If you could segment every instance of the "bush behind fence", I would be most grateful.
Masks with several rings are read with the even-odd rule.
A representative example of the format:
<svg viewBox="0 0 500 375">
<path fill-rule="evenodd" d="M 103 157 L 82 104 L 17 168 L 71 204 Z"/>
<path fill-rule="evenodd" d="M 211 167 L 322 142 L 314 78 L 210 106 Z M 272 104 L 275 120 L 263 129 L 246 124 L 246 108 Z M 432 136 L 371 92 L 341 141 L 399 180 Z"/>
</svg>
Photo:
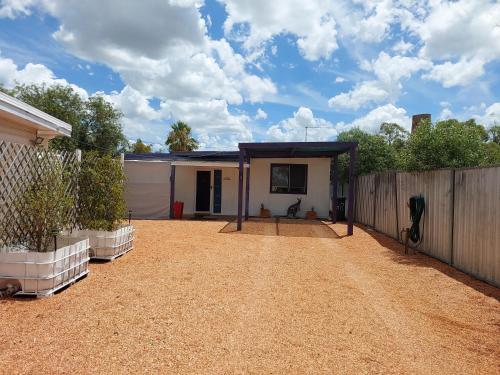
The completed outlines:
<svg viewBox="0 0 500 375">
<path fill-rule="evenodd" d="M 492 167 L 455 170 L 451 169 L 422 172 L 387 172 L 362 176 L 357 178 L 355 218 L 358 223 L 370 226 L 379 231 L 401 241 L 401 229 L 411 227 L 408 204 L 410 196 L 420 195 L 424 196 L 426 206 L 424 216 L 421 223 L 423 238 L 417 249 L 422 252 L 439 259 L 463 271 L 500 287 L 500 166 Z"/>
</svg>

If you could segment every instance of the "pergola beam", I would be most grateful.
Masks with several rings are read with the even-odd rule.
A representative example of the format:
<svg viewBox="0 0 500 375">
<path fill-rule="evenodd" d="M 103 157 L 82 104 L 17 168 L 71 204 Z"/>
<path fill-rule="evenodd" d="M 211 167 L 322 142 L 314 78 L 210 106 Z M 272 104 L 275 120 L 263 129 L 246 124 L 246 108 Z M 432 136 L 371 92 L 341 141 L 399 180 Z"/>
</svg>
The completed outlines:
<svg viewBox="0 0 500 375">
<path fill-rule="evenodd" d="M 175 177 L 176 167 L 175 165 L 171 165 L 170 184 L 170 211 L 169 215 L 170 219 L 174 219 L 174 214 L 173 207 L 175 199 Z"/>
<path fill-rule="evenodd" d="M 250 158 L 248 155 L 246 161 L 248 164 L 248 168 L 246 168 L 245 195 L 245 221 L 247 221 L 249 217 L 249 200 L 250 180 L 250 165 L 249 167 L 250 162 Z"/>
<path fill-rule="evenodd" d="M 331 199 L 332 205 L 332 223 L 336 223 L 337 219 L 337 213 L 338 183 L 338 155 L 335 155 L 332 160 L 332 195 Z"/>
<path fill-rule="evenodd" d="M 239 170 L 238 193 L 238 207 L 237 230 L 240 231 L 242 227 L 243 209 L 243 189 L 244 163 L 245 157 L 249 162 L 253 158 L 333 158 L 334 169 L 332 178 L 333 188 L 331 199 L 332 201 L 332 221 L 336 222 L 337 207 L 338 163 L 338 155 L 345 153 L 350 153 L 349 175 L 348 226 L 348 235 L 352 235 L 354 219 L 355 165 L 357 142 L 269 142 L 265 143 L 239 143 Z M 246 185 L 245 208 L 245 219 L 248 218 L 250 170 L 248 168 Z"/>
<path fill-rule="evenodd" d="M 243 195 L 243 183 L 244 161 L 244 150 L 240 149 L 239 156 L 239 166 L 238 189 L 238 208 L 237 227 L 237 231 L 241 231 L 242 227 L 242 217 Z"/>
<path fill-rule="evenodd" d="M 348 208 L 348 228 L 347 232 L 348 236 L 353 235 L 354 211 L 355 196 L 355 174 L 356 152 L 356 146 L 350 148 L 349 153 L 350 157 L 349 166 L 349 185 Z"/>
</svg>

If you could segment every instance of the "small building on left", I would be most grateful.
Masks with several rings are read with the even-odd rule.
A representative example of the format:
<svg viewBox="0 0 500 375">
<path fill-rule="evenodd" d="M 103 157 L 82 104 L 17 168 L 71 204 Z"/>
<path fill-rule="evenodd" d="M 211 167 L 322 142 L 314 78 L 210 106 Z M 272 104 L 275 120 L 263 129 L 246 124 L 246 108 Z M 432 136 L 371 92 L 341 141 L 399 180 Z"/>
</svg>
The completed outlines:
<svg viewBox="0 0 500 375">
<path fill-rule="evenodd" d="M 47 146 L 50 139 L 60 136 L 71 136 L 71 125 L 56 118 L 0 91 L 0 141 L 30 145 L 40 145 Z"/>
</svg>

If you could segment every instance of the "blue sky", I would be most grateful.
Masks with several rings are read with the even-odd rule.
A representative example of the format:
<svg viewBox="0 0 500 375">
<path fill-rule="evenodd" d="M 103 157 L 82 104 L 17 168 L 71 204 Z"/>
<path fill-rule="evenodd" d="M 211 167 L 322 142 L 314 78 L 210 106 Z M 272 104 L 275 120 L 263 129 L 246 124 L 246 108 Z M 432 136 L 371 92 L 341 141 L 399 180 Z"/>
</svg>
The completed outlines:
<svg viewBox="0 0 500 375">
<path fill-rule="evenodd" d="M 303 140 L 308 126 L 308 140 L 332 140 L 342 131 L 355 127 L 375 133 L 381 122 L 390 121 L 409 127 L 411 114 L 430 112 L 435 120 L 453 117 L 461 119 L 474 118 L 487 126 L 500 122 L 500 5 L 496 1 L 477 0 L 442 1 L 436 0 L 397 1 L 387 0 L 374 1 L 278 0 L 273 1 L 213 0 L 201 1 L 187 0 L 111 1 L 83 0 L 0 0 L 0 84 L 10 87 L 17 83 L 70 84 L 84 96 L 99 93 L 115 104 L 124 114 L 123 124 L 126 137 L 132 141 L 139 138 L 161 147 L 172 121 L 181 120 L 190 123 L 196 137 L 205 149 L 231 149 L 240 141 L 282 141 Z"/>
</svg>

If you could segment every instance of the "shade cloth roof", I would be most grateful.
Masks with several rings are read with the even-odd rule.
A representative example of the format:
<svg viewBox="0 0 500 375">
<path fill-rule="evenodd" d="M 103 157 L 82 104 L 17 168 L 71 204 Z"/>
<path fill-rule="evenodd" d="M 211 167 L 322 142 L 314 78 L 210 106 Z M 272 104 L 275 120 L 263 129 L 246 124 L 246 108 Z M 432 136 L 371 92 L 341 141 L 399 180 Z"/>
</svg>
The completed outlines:
<svg viewBox="0 0 500 375">
<path fill-rule="evenodd" d="M 239 143 L 239 149 L 245 152 L 246 155 L 253 158 L 259 158 L 282 157 L 286 158 L 295 157 L 329 157 L 347 152 L 352 148 L 357 147 L 357 142 L 266 142 L 259 143 Z"/>
<path fill-rule="evenodd" d="M 125 160 L 157 161 L 160 160 L 164 161 L 183 160 L 215 161 L 221 161 L 236 162 L 238 161 L 239 151 L 193 151 L 189 152 L 158 153 L 134 154 L 125 154 Z"/>
<path fill-rule="evenodd" d="M 245 152 L 246 156 L 254 158 L 280 158 L 303 157 L 330 157 L 347 152 L 352 148 L 357 146 L 357 142 L 261 142 L 259 143 L 239 143 L 239 149 Z M 125 154 L 125 160 L 160 161 L 186 160 L 238 162 L 239 156 L 239 151 L 191 151 L 189 152 L 155 153 L 139 154 Z"/>
</svg>

